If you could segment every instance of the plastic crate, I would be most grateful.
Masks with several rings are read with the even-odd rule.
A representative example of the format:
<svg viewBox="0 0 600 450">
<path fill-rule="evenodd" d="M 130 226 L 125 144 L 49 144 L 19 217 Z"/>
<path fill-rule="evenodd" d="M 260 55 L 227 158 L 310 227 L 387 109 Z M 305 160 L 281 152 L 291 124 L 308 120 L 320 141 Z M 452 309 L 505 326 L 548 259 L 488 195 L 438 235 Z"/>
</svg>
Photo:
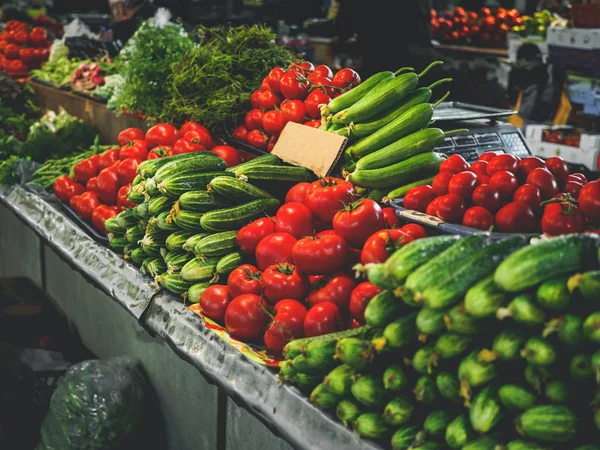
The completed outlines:
<svg viewBox="0 0 600 450">
<path fill-rule="evenodd" d="M 572 5 L 571 10 L 573 23 L 576 28 L 600 28 L 600 4 L 581 4 L 579 5 Z"/>
</svg>

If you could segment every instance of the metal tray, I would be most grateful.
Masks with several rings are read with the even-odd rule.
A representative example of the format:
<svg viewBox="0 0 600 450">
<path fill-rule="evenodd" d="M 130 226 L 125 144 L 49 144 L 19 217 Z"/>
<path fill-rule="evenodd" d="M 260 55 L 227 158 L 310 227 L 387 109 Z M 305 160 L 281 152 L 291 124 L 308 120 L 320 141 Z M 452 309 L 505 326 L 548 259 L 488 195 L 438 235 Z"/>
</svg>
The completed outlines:
<svg viewBox="0 0 600 450">
<path fill-rule="evenodd" d="M 434 109 L 433 120 L 440 122 L 441 121 L 460 121 L 480 119 L 492 119 L 510 116 L 517 113 L 517 111 L 490 107 L 459 102 L 442 102 L 439 106 Z"/>
<path fill-rule="evenodd" d="M 67 216 L 75 222 L 79 226 L 85 231 L 97 242 L 106 246 L 109 246 L 109 241 L 107 237 L 102 235 L 95 230 L 91 225 L 83 220 L 78 216 L 76 212 L 67 205 L 57 199 L 57 201 Z"/>
</svg>

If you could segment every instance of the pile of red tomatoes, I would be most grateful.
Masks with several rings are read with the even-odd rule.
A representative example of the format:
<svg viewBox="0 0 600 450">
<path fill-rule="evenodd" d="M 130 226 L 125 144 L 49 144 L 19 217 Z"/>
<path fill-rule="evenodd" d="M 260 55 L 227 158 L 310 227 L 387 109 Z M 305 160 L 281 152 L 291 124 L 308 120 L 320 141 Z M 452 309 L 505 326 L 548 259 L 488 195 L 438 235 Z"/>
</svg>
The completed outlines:
<svg viewBox="0 0 600 450">
<path fill-rule="evenodd" d="M 26 77 L 31 69 L 39 68 L 44 62 L 48 60 L 50 43 L 45 29 L 41 27 L 32 27 L 26 23 L 14 20 L 11 20 L 6 23 L 4 31 L 0 33 L 0 67 L 11 76 L 16 77 Z"/>
</svg>

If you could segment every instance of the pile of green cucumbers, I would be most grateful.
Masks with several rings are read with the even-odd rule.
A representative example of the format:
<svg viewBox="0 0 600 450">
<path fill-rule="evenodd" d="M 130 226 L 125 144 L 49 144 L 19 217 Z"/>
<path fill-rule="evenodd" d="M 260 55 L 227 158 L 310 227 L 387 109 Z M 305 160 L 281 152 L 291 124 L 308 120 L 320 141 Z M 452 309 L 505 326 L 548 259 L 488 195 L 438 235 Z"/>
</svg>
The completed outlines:
<svg viewBox="0 0 600 450">
<path fill-rule="evenodd" d="M 279 377 L 307 393 L 315 406 L 333 412 L 345 426 L 352 427 L 359 436 L 374 439 L 393 449 L 536 450 L 544 449 L 595 450 L 600 449 L 600 238 L 590 234 L 577 234 L 539 240 L 531 245 L 521 237 L 497 238 L 485 234 L 466 236 L 437 236 L 416 240 L 398 250 L 384 263 L 369 268 L 368 279 L 383 290 L 366 305 L 364 326 L 335 334 L 291 341 L 286 347 Z"/>
<path fill-rule="evenodd" d="M 196 304 L 205 289 L 215 282 L 226 280 L 229 273 L 243 263 L 244 256 L 237 247 L 236 236 L 238 230 L 255 219 L 277 210 L 281 202 L 268 192 L 248 181 L 255 180 L 287 180 L 308 181 L 312 176 L 308 170 L 301 167 L 285 166 L 279 158 L 273 155 L 265 155 L 231 168 L 226 168 L 225 162 L 214 153 L 203 151 L 144 161 L 138 167 L 138 175 L 129 194 L 130 201 L 138 205 L 105 222 L 109 237 L 110 246 L 154 279 L 160 286 Z"/>
<path fill-rule="evenodd" d="M 345 150 L 343 172 L 348 180 L 356 186 L 373 191 L 371 197 L 378 201 L 385 197 L 391 199 L 402 197 L 410 188 L 430 183 L 443 160 L 443 156 L 433 152 L 434 148 L 443 141 L 448 134 L 464 130 L 445 132 L 438 128 L 429 128 L 435 107 L 449 96 L 449 92 L 433 105 L 429 103 L 434 87 L 453 80 L 448 78 L 439 80 L 428 87 L 418 87 L 420 79 L 433 67 L 443 62 L 435 61 L 418 75 L 410 67 L 395 72 L 386 71 L 375 74 L 353 89 L 335 98 L 322 108 L 321 129 L 349 138 L 349 144 Z"/>
</svg>

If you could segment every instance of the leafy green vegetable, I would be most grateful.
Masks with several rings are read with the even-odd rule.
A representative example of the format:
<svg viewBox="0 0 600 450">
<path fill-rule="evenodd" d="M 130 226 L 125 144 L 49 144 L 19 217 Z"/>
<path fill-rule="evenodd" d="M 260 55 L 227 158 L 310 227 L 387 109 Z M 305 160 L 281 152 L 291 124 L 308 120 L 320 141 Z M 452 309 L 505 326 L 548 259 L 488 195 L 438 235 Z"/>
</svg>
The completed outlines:
<svg viewBox="0 0 600 450">
<path fill-rule="evenodd" d="M 10 185 L 16 182 L 15 172 L 14 174 L 13 166 L 16 161 L 20 159 L 18 156 L 14 155 L 9 157 L 5 160 L 0 163 L 0 184 L 5 184 Z"/>
<path fill-rule="evenodd" d="M 6 134 L 21 139 L 26 135 L 30 126 L 39 116 L 39 109 L 35 104 L 35 95 L 33 89 L 28 85 L 23 85 L 18 83 L 4 72 L 0 72 L 0 140 Z M 0 158 L 5 156 L 0 148 Z"/>
<path fill-rule="evenodd" d="M 84 61 L 74 59 L 70 59 L 66 56 L 62 56 L 48 62 L 40 69 L 32 70 L 30 74 L 32 78 L 45 82 L 60 86 L 68 84 L 74 72 Z"/>
</svg>

